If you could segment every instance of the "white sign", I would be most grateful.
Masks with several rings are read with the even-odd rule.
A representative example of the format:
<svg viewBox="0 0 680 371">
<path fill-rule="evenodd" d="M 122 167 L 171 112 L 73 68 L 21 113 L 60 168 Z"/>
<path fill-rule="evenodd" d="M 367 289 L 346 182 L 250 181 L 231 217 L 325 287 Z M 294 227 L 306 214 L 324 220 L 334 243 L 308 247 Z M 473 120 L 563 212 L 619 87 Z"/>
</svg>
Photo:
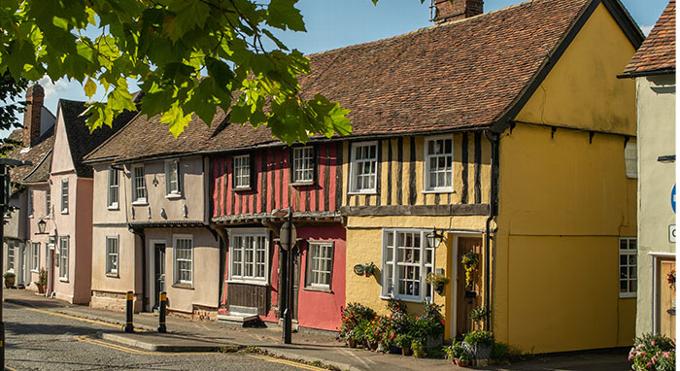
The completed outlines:
<svg viewBox="0 0 680 371">
<path fill-rule="evenodd" d="M 669 230 L 668 234 L 669 242 L 671 243 L 675 243 L 676 241 L 676 226 L 675 224 L 671 224 L 670 226 L 669 224 Z"/>
</svg>

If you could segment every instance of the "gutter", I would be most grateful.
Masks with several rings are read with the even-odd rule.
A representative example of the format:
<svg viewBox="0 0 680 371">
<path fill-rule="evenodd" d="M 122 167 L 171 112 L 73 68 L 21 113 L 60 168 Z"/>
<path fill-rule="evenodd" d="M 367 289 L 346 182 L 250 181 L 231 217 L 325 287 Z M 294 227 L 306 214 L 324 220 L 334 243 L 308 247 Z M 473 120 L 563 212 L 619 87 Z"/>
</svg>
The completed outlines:
<svg viewBox="0 0 680 371">
<path fill-rule="evenodd" d="M 499 149 L 500 135 L 491 131 L 485 131 L 487 138 L 491 143 L 491 178 L 489 214 L 486 220 L 485 229 L 485 234 L 484 281 L 484 303 L 487 308 L 491 308 L 491 263 L 490 259 L 491 249 L 491 233 L 496 233 L 497 228 L 491 229 L 491 224 L 498 214 L 499 165 Z M 485 330 L 489 330 L 491 326 L 491 313 L 488 309 L 484 323 Z"/>
</svg>

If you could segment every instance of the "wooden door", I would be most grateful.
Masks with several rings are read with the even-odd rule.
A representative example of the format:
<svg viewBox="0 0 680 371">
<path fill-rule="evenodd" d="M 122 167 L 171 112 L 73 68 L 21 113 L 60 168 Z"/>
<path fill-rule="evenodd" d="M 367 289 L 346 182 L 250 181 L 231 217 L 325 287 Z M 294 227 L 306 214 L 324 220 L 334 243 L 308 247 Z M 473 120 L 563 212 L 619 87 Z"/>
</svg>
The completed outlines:
<svg viewBox="0 0 680 371">
<path fill-rule="evenodd" d="M 457 266 L 456 289 L 456 311 L 455 315 L 456 321 L 456 337 L 472 330 L 472 322 L 470 318 L 470 312 L 481 302 L 480 293 L 480 288 L 482 239 L 478 237 L 458 237 L 456 268 Z M 476 271 L 472 276 L 471 286 L 466 284 L 466 276 L 465 268 L 461 261 L 463 256 L 471 252 L 476 253 L 479 259 Z"/>
<path fill-rule="evenodd" d="M 660 333 L 675 339 L 675 286 L 670 284 L 668 278 L 671 273 L 675 273 L 675 260 L 661 260 L 660 265 L 658 281 L 659 283 L 659 309 L 658 313 L 659 317 L 659 329 Z"/>
<path fill-rule="evenodd" d="M 159 296 L 161 292 L 165 291 L 165 253 L 166 247 L 165 243 L 154 243 L 154 283 L 155 293 L 153 301 L 154 304 L 153 309 L 159 308 L 160 302 Z"/>
</svg>

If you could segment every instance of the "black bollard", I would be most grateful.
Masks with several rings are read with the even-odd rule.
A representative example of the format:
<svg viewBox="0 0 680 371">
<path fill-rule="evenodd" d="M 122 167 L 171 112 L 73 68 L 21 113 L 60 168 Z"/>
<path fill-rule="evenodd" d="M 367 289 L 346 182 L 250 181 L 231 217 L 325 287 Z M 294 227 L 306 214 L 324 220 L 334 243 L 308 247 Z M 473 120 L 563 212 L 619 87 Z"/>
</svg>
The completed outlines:
<svg viewBox="0 0 680 371">
<path fill-rule="evenodd" d="M 134 295 L 133 291 L 128 291 L 126 297 L 126 324 L 124 330 L 127 333 L 132 333 L 134 332 L 133 321 L 133 303 Z"/>
<path fill-rule="evenodd" d="M 166 323 L 166 314 L 167 300 L 167 296 L 166 292 L 162 292 L 160 293 L 159 314 L 159 321 L 158 332 L 161 333 L 165 333 L 167 332 Z"/>
</svg>

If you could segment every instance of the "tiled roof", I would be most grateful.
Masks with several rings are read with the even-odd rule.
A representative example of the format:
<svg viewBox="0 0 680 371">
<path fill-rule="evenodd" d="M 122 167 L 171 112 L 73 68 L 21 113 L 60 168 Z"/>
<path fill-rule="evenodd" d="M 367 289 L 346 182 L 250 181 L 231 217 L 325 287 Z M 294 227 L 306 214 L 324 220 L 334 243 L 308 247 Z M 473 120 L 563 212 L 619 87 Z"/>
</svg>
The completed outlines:
<svg viewBox="0 0 680 371">
<path fill-rule="evenodd" d="M 7 154 L 8 158 L 32 162 L 32 166 L 24 166 L 12 168 L 10 171 L 11 182 L 15 183 L 34 183 L 47 181 L 49 177 L 49 163 L 46 176 L 42 170 L 39 176 L 37 169 L 44 161 L 43 161 L 52 151 L 54 143 L 54 127 L 52 127 L 39 138 L 36 144 L 28 148 L 24 148 L 20 145 L 15 148 Z M 23 129 L 16 129 L 10 134 L 9 138 L 21 142 Z M 30 181 L 27 181 L 25 178 L 32 174 Z"/>
<path fill-rule="evenodd" d="M 90 166 L 83 164 L 83 157 L 92 150 L 100 145 L 124 126 L 135 114 L 134 112 L 126 112 L 118 116 L 113 122 L 111 127 L 105 125 L 91 133 L 85 123 L 86 117 L 81 115 L 86 109 L 85 102 L 67 100 L 61 99 L 59 103 L 63 117 L 73 163 L 79 177 L 92 177 L 92 169 Z"/>
<path fill-rule="evenodd" d="M 657 72 L 662 73 L 675 71 L 675 47 L 676 43 L 675 36 L 675 30 L 676 4 L 675 0 L 671 0 L 647 38 L 643 43 L 624 70 L 624 74 L 632 76 Z"/>
<path fill-rule="evenodd" d="M 599 3 L 591 0 L 534 0 L 516 6 L 470 18 L 429 27 L 399 36 L 311 55 L 311 73 L 301 78 L 304 95 L 309 96 L 320 93 L 350 109 L 354 136 L 384 135 L 449 131 L 458 129 L 490 127 L 502 118 L 526 92 L 530 84 L 539 74 L 582 15 Z M 208 129 L 196 116 L 178 140 L 174 140 L 157 118 L 138 117 L 105 144 L 87 156 L 87 160 L 122 160 L 193 152 L 233 150 L 249 146 L 274 142 L 268 129 L 236 125 L 219 125 L 229 118 L 221 111 Z M 604 1 L 609 5 L 617 1 Z"/>
</svg>

